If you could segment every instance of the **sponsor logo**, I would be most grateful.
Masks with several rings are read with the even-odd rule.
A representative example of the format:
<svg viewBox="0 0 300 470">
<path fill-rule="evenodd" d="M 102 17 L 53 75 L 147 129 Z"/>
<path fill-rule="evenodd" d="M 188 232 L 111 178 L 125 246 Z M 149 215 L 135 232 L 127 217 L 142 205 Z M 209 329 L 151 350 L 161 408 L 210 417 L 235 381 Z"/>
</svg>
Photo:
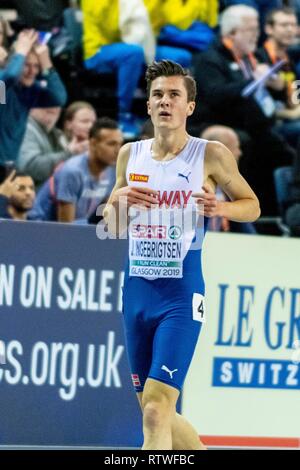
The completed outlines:
<svg viewBox="0 0 300 470">
<path fill-rule="evenodd" d="M 159 206 L 165 205 L 165 206 L 173 208 L 174 207 L 187 207 L 187 205 L 192 194 L 192 191 L 177 190 L 175 191 L 158 191 L 159 195 L 158 196 Z"/>
<path fill-rule="evenodd" d="M 191 173 L 190 171 L 187 175 L 181 174 L 183 173 L 178 173 L 178 177 L 181 177 L 187 180 L 188 184 L 189 182 L 189 177 Z"/>
<path fill-rule="evenodd" d="M 170 370 L 167 366 L 163 365 L 162 364 L 161 370 L 165 371 L 169 374 L 171 379 L 173 379 L 173 375 L 177 370 L 178 372 L 178 369 Z"/>
<path fill-rule="evenodd" d="M 172 240 L 177 240 L 181 237 L 182 233 L 182 229 L 178 226 L 175 225 L 170 227 L 168 232 L 169 236 Z"/>
<path fill-rule="evenodd" d="M 166 238 L 167 230 L 166 226 L 154 225 L 136 224 L 132 226 L 132 228 L 131 233 L 133 238 L 155 238 L 164 239 Z"/>
<path fill-rule="evenodd" d="M 132 173 L 130 173 L 129 176 L 129 181 L 142 182 L 148 182 L 149 178 L 149 175 L 144 175 Z"/>
</svg>

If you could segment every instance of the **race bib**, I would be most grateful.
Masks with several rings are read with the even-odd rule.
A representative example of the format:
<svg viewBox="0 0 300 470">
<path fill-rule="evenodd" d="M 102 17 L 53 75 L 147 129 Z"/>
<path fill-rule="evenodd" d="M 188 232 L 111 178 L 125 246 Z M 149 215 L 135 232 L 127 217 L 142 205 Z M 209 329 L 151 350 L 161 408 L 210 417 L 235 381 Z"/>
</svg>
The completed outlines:
<svg viewBox="0 0 300 470">
<path fill-rule="evenodd" d="M 130 230 L 129 261 L 129 275 L 132 276 L 162 278 L 182 278 L 183 274 L 183 229 L 178 225 L 159 225 L 137 224 L 132 223 Z"/>
<path fill-rule="evenodd" d="M 205 305 L 204 296 L 198 293 L 194 293 L 192 303 L 193 303 L 192 307 L 193 311 L 193 320 L 198 321 L 204 323 L 206 322 L 205 313 Z"/>
</svg>

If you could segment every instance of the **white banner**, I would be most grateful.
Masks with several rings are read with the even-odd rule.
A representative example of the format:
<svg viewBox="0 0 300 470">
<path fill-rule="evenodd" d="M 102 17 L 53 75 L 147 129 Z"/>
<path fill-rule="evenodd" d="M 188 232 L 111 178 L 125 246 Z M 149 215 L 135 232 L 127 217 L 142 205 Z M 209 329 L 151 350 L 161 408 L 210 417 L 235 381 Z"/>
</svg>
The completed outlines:
<svg viewBox="0 0 300 470">
<path fill-rule="evenodd" d="M 241 436 L 295 438 L 300 437 L 300 283 L 300 240 L 262 236 L 209 233 L 204 246 L 203 260 L 206 283 L 206 319 L 185 385 L 183 399 L 183 413 L 194 425 L 200 435 L 221 436 Z"/>
</svg>

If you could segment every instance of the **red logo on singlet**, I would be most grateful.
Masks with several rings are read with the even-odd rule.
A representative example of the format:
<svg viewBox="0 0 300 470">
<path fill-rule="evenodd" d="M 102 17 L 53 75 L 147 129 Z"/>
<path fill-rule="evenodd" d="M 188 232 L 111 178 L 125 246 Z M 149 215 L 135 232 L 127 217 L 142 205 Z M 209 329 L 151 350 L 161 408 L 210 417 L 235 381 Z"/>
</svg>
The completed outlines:
<svg viewBox="0 0 300 470">
<path fill-rule="evenodd" d="M 167 227 L 165 226 L 157 225 L 135 224 L 134 224 L 131 229 L 131 234 L 133 238 L 154 238 L 165 239 L 167 235 Z"/>
<path fill-rule="evenodd" d="M 129 176 L 129 181 L 141 182 L 145 183 L 148 182 L 149 178 L 149 175 L 144 175 L 132 173 L 130 173 Z"/>
<path fill-rule="evenodd" d="M 158 191 L 158 195 L 159 207 L 164 206 L 172 208 L 177 207 L 182 207 L 186 208 L 193 191 L 191 190 L 187 192 L 183 190 L 168 191 L 164 190 L 166 191 Z"/>
</svg>

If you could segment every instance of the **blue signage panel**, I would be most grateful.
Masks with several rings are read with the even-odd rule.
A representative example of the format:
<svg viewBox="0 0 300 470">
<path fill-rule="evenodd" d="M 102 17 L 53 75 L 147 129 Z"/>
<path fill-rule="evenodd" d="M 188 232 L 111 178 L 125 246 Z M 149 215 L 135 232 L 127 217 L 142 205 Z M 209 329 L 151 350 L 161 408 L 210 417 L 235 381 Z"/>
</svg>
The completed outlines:
<svg viewBox="0 0 300 470">
<path fill-rule="evenodd" d="M 126 241 L 98 240 L 95 227 L 58 225 L 58 224 L 0 221 L 0 334 L 2 361 L 6 364 L 0 364 L 0 400 L 1 404 L 0 445 L 66 445 L 137 446 L 141 445 L 141 415 L 131 382 L 123 336 L 121 305 L 121 291 L 126 245 Z"/>
</svg>

